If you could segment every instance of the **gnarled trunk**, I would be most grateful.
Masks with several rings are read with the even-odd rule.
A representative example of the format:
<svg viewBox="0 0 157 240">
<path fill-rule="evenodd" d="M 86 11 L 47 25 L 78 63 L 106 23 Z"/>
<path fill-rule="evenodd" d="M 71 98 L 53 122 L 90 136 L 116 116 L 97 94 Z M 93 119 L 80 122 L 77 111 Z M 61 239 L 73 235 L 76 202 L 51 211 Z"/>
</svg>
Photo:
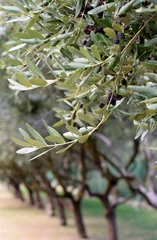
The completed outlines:
<svg viewBox="0 0 157 240">
<path fill-rule="evenodd" d="M 16 197 L 22 201 L 24 201 L 24 198 L 20 189 L 19 183 L 15 182 L 16 181 L 11 180 L 11 185 L 12 185 L 14 189 L 14 193 Z"/>
<path fill-rule="evenodd" d="M 73 213 L 74 213 L 75 222 L 78 233 L 81 238 L 88 238 L 86 232 L 85 226 L 83 220 L 83 218 L 81 210 L 81 201 L 78 201 L 72 200 Z"/>
<path fill-rule="evenodd" d="M 44 206 L 41 199 L 39 192 L 37 190 L 36 195 L 36 205 L 39 209 L 43 209 L 44 207 Z"/>
<path fill-rule="evenodd" d="M 67 221 L 65 211 L 65 207 L 62 199 L 58 198 L 57 199 L 57 203 L 59 212 L 60 222 L 62 226 L 67 226 Z"/>
<path fill-rule="evenodd" d="M 116 223 L 116 214 L 115 207 L 113 207 L 110 203 L 108 199 L 102 199 L 102 202 L 106 211 L 105 214 L 106 221 L 107 225 L 106 224 L 107 228 L 107 233 L 108 237 L 107 240 L 118 240 L 117 224 Z"/>
<path fill-rule="evenodd" d="M 117 227 L 116 222 L 115 209 L 113 208 L 109 209 L 108 209 L 106 213 L 107 228 L 108 236 L 108 240 L 118 240 Z"/>
<path fill-rule="evenodd" d="M 29 197 L 29 201 L 30 205 L 34 205 L 35 203 L 34 196 L 33 195 L 33 191 L 27 186 Z"/>
<path fill-rule="evenodd" d="M 50 195 L 48 195 L 47 200 L 46 213 L 47 211 L 48 216 L 52 217 L 55 216 L 56 216 L 56 210 L 55 201 L 54 197 L 53 197 Z"/>
</svg>

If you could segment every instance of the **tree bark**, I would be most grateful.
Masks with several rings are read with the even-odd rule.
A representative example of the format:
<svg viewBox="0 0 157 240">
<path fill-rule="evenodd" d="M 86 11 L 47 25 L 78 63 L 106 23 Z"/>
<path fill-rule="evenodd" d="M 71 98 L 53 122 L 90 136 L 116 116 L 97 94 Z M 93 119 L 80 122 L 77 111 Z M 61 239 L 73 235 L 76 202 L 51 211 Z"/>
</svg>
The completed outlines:
<svg viewBox="0 0 157 240">
<path fill-rule="evenodd" d="M 17 192 L 17 196 L 20 200 L 24 202 L 25 201 L 22 193 L 18 185 Z"/>
<path fill-rule="evenodd" d="M 47 204 L 46 211 L 49 217 L 50 216 L 51 217 L 56 216 L 56 210 L 55 201 L 54 197 L 53 197 L 50 195 L 48 195 L 47 200 Z"/>
<path fill-rule="evenodd" d="M 15 191 L 14 192 L 15 196 L 22 201 L 24 201 L 24 198 L 20 189 L 19 185 L 20 184 L 16 182 L 12 180 L 11 179 L 11 183 Z"/>
<path fill-rule="evenodd" d="M 36 193 L 36 204 L 39 209 L 43 209 L 44 208 L 40 195 L 38 191 Z"/>
<path fill-rule="evenodd" d="M 72 204 L 74 216 L 76 226 L 78 233 L 80 237 L 86 239 L 84 238 L 88 238 L 85 227 L 83 220 L 83 218 L 81 210 L 81 201 L 76 201 L 72 200 Z"/>
<path fill-rule="evenodd" d="M 105 215 L 107 223 L 107 228 L 108 240 L 118 240 L 118 235 L 117 231 L 116 218 L 115 208 L 110 206 L 110 208 L 106 209 L 106 213 Z"/>
<path fill-rule="evenodd" d="M 62 226 L 67 226 L 67 221 L 66 217 L 64 204 L 62 199 L 58 198 L 57 199 L 57 203 L 59 212 L 60 222 Z"/>
<path fill-rule="evenodd" d="M 29 187 L 27 187 L 29 195 L 29 201 L 30 205 L 34 205 L 35 203 L 34 199 L 33 192 Z"/>
</svg>

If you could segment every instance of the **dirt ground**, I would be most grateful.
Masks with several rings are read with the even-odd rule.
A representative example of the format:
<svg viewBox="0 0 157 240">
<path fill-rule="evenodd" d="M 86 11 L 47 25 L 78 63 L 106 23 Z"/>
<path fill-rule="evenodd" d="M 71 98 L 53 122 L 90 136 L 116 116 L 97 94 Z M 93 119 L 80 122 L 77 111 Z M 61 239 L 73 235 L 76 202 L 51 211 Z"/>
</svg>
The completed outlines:
<svg viewBox="0 0 157 240">
<path fill-rule="evenodd" d="M 79 240 L 77 234 L 73 225 L 71 224 L 67 227 L 62 227 L 59 225 L 59 221 L 57 217 L 53 217 L 51 218 L 46 215 L 43 211 L 35 208 L 30 207 L 27 203 L 23 203 L 17 199 L 10 193 L 7 190 L 4 186 L 0 186 L 0 240 Z"/>
</svg>

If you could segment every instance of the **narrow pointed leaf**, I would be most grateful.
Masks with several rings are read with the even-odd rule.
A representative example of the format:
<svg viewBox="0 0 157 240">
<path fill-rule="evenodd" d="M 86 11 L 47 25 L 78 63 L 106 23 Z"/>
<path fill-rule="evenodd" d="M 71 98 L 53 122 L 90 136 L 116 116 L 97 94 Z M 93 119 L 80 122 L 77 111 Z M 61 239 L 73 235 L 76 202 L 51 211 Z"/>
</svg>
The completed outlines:
<svg viewBox="0 0 157 240">
<path fill-rule="evenodd" d="M 59 154 L 64 152 L 69 149 L 69 148 L 73 146 L 74 143 L 71 144 L 67 146 L 67 147 L 60 150 L 55 153 L 58 154 Z"/>
<path fill-rule="evenodd" d="M 17 45 L 9 49 L 9 51 L 13 51 L 18 50 L 26 46 L 27 44 L 26 43 L 22 43 L 22 44 Z"/>
<path fill-rule="evenodd" d="M 30 83 L 26 77 L 22 74 L 20 73 L 16 73 L 16 75 L 17 79 L 20 84 L 25 86 L 28 87 L 32 87 L 31 83 Z"/>
<path fill-rule="evenodd" d="M 79 143 L 84 144 L 82 143 L 86 142 L 90 135 L 91 134 L 87 134 L 83 136 L 82 136 L 77 139 Z"/>
<path fill-rule="evenodd" d="M 30 137 L 27 132 L 20 128 L 19 129 L 20 133 L 22 134 L 24 138 L 30 138 Z"/>
<path fill-rule="evenodd" d="M 29 81 L 30 83 L 36 85 L 37 86 L 41 86 L 41 87 L 46 85 L 47 83 L 48 82 L 40 78 L 30 78 Z"/>
<path fill-rule="evenodd" d="M 32 145 L 19 139 L 12 137 L 14 138 L 11 138 L 12 141 L 21 146 L 28 147 L 26 146 L 30 146 Z"/>
<path fill-rule="evenodd" d="M 21 149 L 17 151 L 16 152 L 16 153 L 21 154 L 27 154 L 35 151 L 39 149 L 40 148 L 34 147 L 26 147 Z"/>
<path fill-rule="evenodd" d="M 31 61 L 30 60 L 27 56 L 26 59 L 28 66 L 31 71 L 37 78 L 40 77 L 43 79 L 45 79 L 44 75 L 43 74 L 39 68 Z"/>
<path fill-rule="evenodd" d="M 59 143 L 65 143 L 65 140 L 61 137 L 53 135 L 51 135 L 44 138 L 46 139 L 46 140 L 50 142 Z"/>
<path fill-rule="evenodd" d="M 61 143 L 64 143 L 65 141 L 63 137 L 53 128 L 47 125 L 47 124 L 44 119 L 43 122 L 47 130 L 51 137 L 52 136 L 53 137 L 54 136 L 58 137 L 60 139 Z"/>
<path fill-rule="evenodd" d="M 33 146 L 38 147 L 44 147 L 48 145 L 46 144 L 45 144 L 42 142 L 29 138 L 24 138 L 25 141 Z"/>
<path fill-rule="evenodd" d="M 25 28 L 25 32 L 26 32 L 35 24 L 39 17 L 39 13 L 37 14 L 30 20 Z"/>
<path fill-rule="evenodd" d="M 36 140 L 41 142 L 45 144 L 46 144 L 46 143 L 43 137 L 34 129 L 33 128 L 33 127 L 26 123 L 26 126 L 29 131 Z"/>
</svg>

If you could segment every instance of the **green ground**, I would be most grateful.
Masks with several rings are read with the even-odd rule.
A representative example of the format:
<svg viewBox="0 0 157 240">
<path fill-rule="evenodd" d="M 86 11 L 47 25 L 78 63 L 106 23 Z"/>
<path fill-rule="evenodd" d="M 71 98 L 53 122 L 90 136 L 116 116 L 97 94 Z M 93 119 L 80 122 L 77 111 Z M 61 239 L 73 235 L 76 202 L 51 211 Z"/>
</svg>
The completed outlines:
<svg viewBox="0 0 157 240">
<path fill-rule="evenodd" d="M 141 208 L 137 210 L 131 206 L 127 205 L 121 205 L 117 210 L 117 218 L 119 229 L 119 239 L 122 240 L 157 240 L 157 211 L 153 209 L 147 209 Z M 85 199 L 83 203 L 83 210 L 88 228 L 90 233 L 94 236 L 103 236 L 103 235 L 105 231 L 105 223 L 103 215 L 103 209 L 100 202 L 96 200 L 89 200 Z"/>
<path fill-rule="evenodd" d="M 50 218 L 43 213 L 43 211 L 29 206 L 28 203 L 22 203 L 16 199 L 9 193 L 3 188 L 0 192 L 0 239 L 7 240 L 74 240 L 78 240 L 73 220 L 71 213 L 68 214 L 68 220 L 69 226 L 65 228 L 66 227 L 60 227 L 58 218 Z M 119 230 L 120 240 L 157 240 L 157 211 L 145 209 L 143 208 L 138 211 L 132 207 L 127 205 L 123 205 L 118 208 L 117 214 Z M 105 235 L 105 222 L 103 214 L 103 209 L 100 202 L 96 200 L 85 199 L 83 202 L 83 212 L 85 217 L 85 221 L 87 228 L 88 233 L 92 240 L 106 240 Z"/>
</svg>

